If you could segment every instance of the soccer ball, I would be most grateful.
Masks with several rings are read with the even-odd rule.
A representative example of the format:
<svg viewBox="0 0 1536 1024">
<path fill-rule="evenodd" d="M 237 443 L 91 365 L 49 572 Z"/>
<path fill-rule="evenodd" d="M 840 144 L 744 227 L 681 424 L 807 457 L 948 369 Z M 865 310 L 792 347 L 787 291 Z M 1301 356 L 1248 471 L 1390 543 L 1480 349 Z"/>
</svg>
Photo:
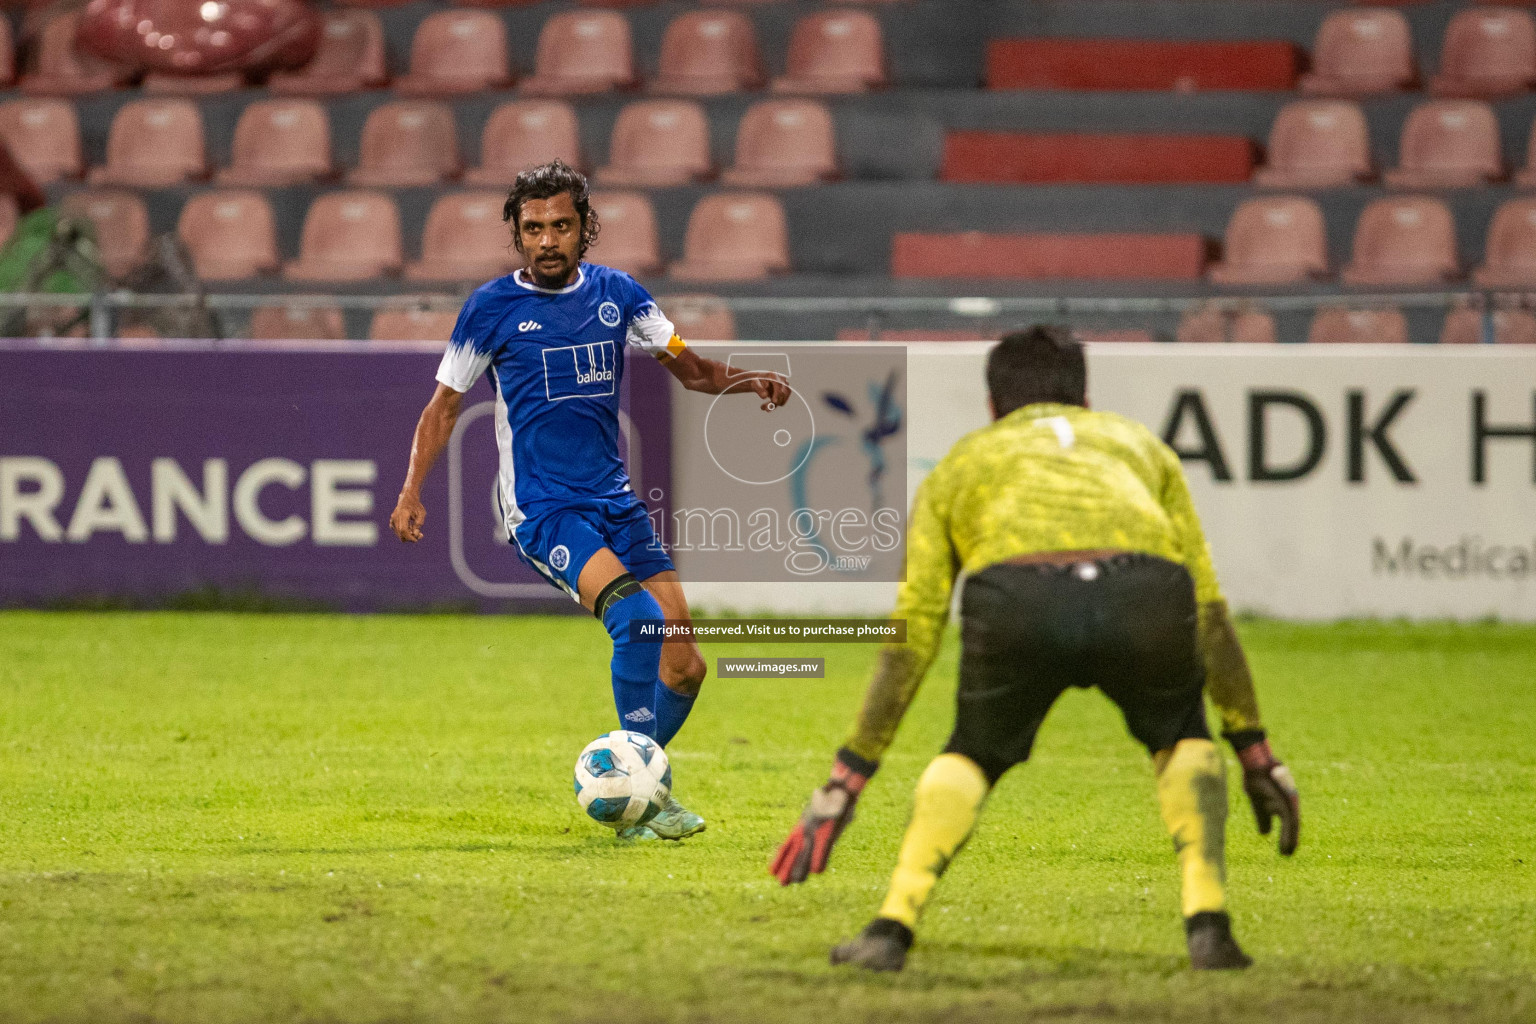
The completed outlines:
<svg viewBox="0 0 1536 1024">
<path fill-rule="evenodd" d="M 670 796 L 671 771 L 666 752 L 646 734 L 625 730 L 605 733 L 587 745 L 579 756 L 575 767 L 574 788 L 578 802 L 593 820 L 616 829 L 645 823 L 660 812 Z"/>
</svg>

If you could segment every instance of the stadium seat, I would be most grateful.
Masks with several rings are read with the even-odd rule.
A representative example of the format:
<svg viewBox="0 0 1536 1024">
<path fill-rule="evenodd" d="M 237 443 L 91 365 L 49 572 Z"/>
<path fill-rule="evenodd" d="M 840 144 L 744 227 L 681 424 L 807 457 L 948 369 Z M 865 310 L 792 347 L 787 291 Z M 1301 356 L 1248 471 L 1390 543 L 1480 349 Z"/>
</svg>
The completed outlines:
<svg viewBox="0 0 1536 1024">
<path fill-rule="evenodd" d="M 399 213 L 394 201 L 388 194 L 374 191 L 339 191 L 320 196 L 310 206 L 303 225 L 299 258 L 286 264 L 283 269 L 284 277 L 293 280 L 346 282 L 367 280 L 397 272 L 403 262 Z"/>
<path fill-rule="evenodd" d="M 636 276 L 649 276 L 659 272 L 662 265 L 655 212 L 649 198 L 638 192 L 595 192 L 591 199 L 592 209 L 597 213 L 600 226 L 599 236 L 590 256 L 595 262 L 622 270 Z"/>
<path fill-rule="evenodd" d="M 1289 41 L 1269 40 L 1234 42 L 1145 39 L 1073 39 L 1054 37 L 992 40 L 987 46 L 985 78 L 989 89 L 1159 91 L 1261 90 L 1266 91 L 1290 91 L 1295 87 L 1299 66 L 1299 48 Z"/>
<path fill-rule="evenodd" d="M 1447 312 L 1439 339 L 1440 344 L 1481 344 L 1488 340 L 1498 344 L 1536 344 L 1536 315 L 1526 309 L 1494 309 L 1485 322 L 1483 310 L 1462 306 Z M 1491 328 L 1491 339 L 1484 333 Z"/>
<path fill-rule="evenodd" d="M 1307 340 L 1309 344 L 1406 344 L 1409 340 L 1406 320 L 1403 313 L 1395 308 L 1365 309 L 1351 309 L 1331 307 L 1317 311 L 1312 321 Z"/>
<path fill-rule="evenodd" d="M 688 341 L 733 341 L 737 339 L 735 319 L 730 307 L 720 297 L 707 294 L 676 294 L 659 297 L 658 302 L 664 312 L 673 323 L 678 335 Z"/>
<path fill-rule="evenodd" d="M 1301 79 L 1299 86 L 1302 92 L 1322 95 L 1351 96 L 1392 91 L 1410 87 L 1417 78 L 1408 21 L 1400 11 L 1382 8 L 1339 9 L 1328 14 L 1319 28 L 1313 49 L 1313 71 Z"/>
<path fill-rule="evenodd" d="M 1223 261 L 1211 267 L 1209 277 L 1212 282 L 1225 285 L 1278 285 L 1299 283 L 1327 274 L 1326 240 L 1323 213 L 1315 200 L 1298 197 L 1261 197 L 1244 201 L 1235 210 L 1226 228 Z"/>
<path fill-rule="evenodd" d="M 183 207 L 177 225 L 177 235 L 190 253 L 195 271 L 200 279 L 207 281 L 241 280 L 276 270 L 278 265 L 275 220 L 271 206 L 261 192 L 250 190 L 224 190 L 204 193 L 189 199 Z"/>
<path fill-rule="evenodd" d="M 131 69 L 116 67 L 91 55 L 79 52 L 75 47 L 75 35 L 79 19 L 78 12 L 56 15 L 45 24 L 38 37 L 32 70 L 22 76 L 20 83 L 21 91 L 38 95 L 67 96 L 109 90 L 125 84 L 133 78 Z"/>
<path fill-rule="evenodd" d="M 418 186 L 434 184 L 461 173 L 453 109 L 438 101 L 408 100 L 388 103 L 375 108 L 367 118 L 361 136 L 359 165 L 347 176 L 350 184 L 364 186 Z"/>
<path fill-rule="evenodd" d="M 105 165 L 91 170 L 89 180 L 96 184 L 117 184 L 144 187 L 170 186 L 205 176 L 207 171 L 202 118 L 197 106 L 187 99 L 166 99 L 134 100 L 119 109 L 111 124 Z"/>
<path fill-rule="evenodd" d="M 1262 187 L 1294 189 L 1338 187 L 1371 177 L 1372 171 L 1367 123 L 1362 108 L 1352 100 L 1298 100 L 1286 104 L 1278 114 L 1269 134 L 1266 164 L 1255 172 L 1253 182 Z"/>
<path fill-rule="evenodd" d="M 707 117 L 702 106 L 690 100 L 649 100 L 632 103 L 622 109 L 615 123 L 610 144 L 610 163 L 596 172 L 595 179 L 603 185 L 660 187 L 680 185 L 713 177 L 714 170 Z"/>
<path fill-rule="evenodd" d="M 539 36 L 534 75 L 522 84 L 522 90 L 529 95 L 552 96 L 599 93 L 634 86 L 636 79 L 629 23 L 623 15 L 613 11 L 578 11 L 555 14 L 548 19 Z"/>
<path fill-rule="evenodd" d="M 1457 12 L 1447 27 L 1440 55 L 1439 73 L 1430 83 L 1430 90 L 1437 95 L 1492 97 L 1526 91 L 1536 79 L 1536 23 L 1528 11 L 1484 6 Z"/>
<path fill-rule="evenodd" d="M 1504 171 L 1498 122 L 1492 107 L 1478 100 L 1440 100 L 1426 103 L 1415 108 L 1405 122 L 1401 138 L 1399 167 L 1385 172 L 1384 182 L 1391 187 L 1425 188 L 1473 187 L 1503 176 Z"/>
<path fill-rule="evenodd" d="M 1276 325 L 1273 316 L 1265 311 L 1249 308 L 1223 308 L 1214 304 L 1204 304 L 1185 312 L 1177 327 L 1175 338 L 1179 343 L 1197 344 L 1220 343 L 1273 344 L 1277 339 Z"/>
<path fill-rule="evenodd" d="M 268 77 L 268 88 L 274 93 L 294 95 L 327 95 L 345 93 L 380 87 L 388 82 L 385 39 L 382 23 L 376 13 L 360 10 L 326 11 L 324 26 L 319 49 L 308 63 L 295 71 L 277 72 Z"/>
<path fill-rule="evenodd" d="M 755 31 L 750 19 L 737 11 L 705 11 L 683 13 L 668 26 L 661 45 L 660 74 L 650 87 L 656 92 L 692 95 L 708 95 L 758 89 L 764 85 L 764 74 Z"/>
<path fill-rule="evenodd" d="M 422 235 L 422 259 L 407 265 L 405 278 L 413 281 L 464 282 L 480 283 L 511 272 L 524 264 L 522 256 L 513 246 L 510 228 L 500 218 L 506 197 L 504 193 L 486 191 L 451 194 L 439 198 L 430 209 Z"/>
<path fill-rule="evenodd" d="M 524 100 L 506 103 L 496 108 L 487 121 L 481 137 L 481 165 L 464 173 L 464 182 L 477 185 L 510 185 L 518 173 L 526 168 L 557 159 L 579 169 L 583 166 L 576 112 L 568 103 L 557 100 Z"/>
<path fill-rule="evenodd" d="M 988 131 L 950 131 L 946 137 L 940 179 L 957 182 L 1024 183 L 1247 183 L 1252 176 L 1255 146 L 1246 136 L 1061 133 L 1044 134 Z"/>
<path fill-rule="evenodd" d="M 306 99 L 282 99 L 256 102 L 246 107 L 236 125 L 232 149 L 233 165 L 218 172 L 217 179 L 221 184 L 247 186 L 276 186 L 309 183 L 326 178 L 332 173 L 329 117 L 321 103 Z"/>
<path fill-rule="evenodd" d="M 95 227 L 98 251 L 102 264 L 111 277 L 121 279 L 144 262 L 150 235 L 148 211 L 143 200 L 132 192 L 116 189 L 86 189 L 68 194 L 61 202 L 62 209 L 75 215 L 87 218 Z"/>
<path fill-rule="evenodd" d="M 772 81 L 772 89 L 777 92 L 808 94 L 855 93 L 885 86 L 887 78 L 882 30 L 879 21 L 866 11 L 833 10 L 806 15 L 795 25 L 789 46 L 786 74 Z"/>
<path fill-rule="evenodd" d="M 1362 212 L 1356 226 L 1353 243 L 1353 259 L 1340 275 L 1345 284 L 1395 286 L 1438 284 L 1459 274 L 1453 217 L 1449 208 L 1440 200 L 1427 197 L 1403 197 L 1374 200 Z"/>
<path fill-rule="evenodd" d="M 347 336 L 343 313 L 339 307 L 325 306 L 280 305 L 259 307 L 253 311 L 247 335 L 253 340 L 345 340 Z"/>
<path fill-rule="evenodd" d="M 441 11 L 425 17 L 418 26 L 412 44 L 409 74 L 396 82 L 396 89 L 404 94 L 426 96 L 451 95 L 507 87 L 513 81 L 504 23 L 498 15 L 487 11 Z"/>
<path fill-rule="evenodd" d="M 1061 280 L 1200 280 L 1205 258 L 1206 240 L 1196 233 L 1026 233 L 1006 234 L 971 231 L 948 233 L 897 232 L 893 237 L 891 264 L 893 277 L 926 279 Z"/>
<path fill-rule="evenodd" d="M 457 320 L 457 312 L 430 309 L 410 308 L 381 309 L 373 314 L 368 339 L 376 341 L 434 341 L 446 343 L 451 336 Z"/>
<path fill-rule="evenodd" d="M 8 18 L 0 18 L 0 87 L 9 87 L 15 80 L 16 76 L 15 53 L 16 49 L 10 22 Z"/>
<path fill-rule="evenodd" d="M 834 123 L 830 112 L 824 104 L 809 100 L 781 100 L 758 103 L 747 110 L 738 127 L 735 149 L 735 166 L 722 173 L 722 182 L 731 185 L 753 187 L 780 187 L 805 185 L 836 178 L 838 173 Z"/>
<path fill-rule="evenodd" d="M 82 147 L 79 125 L 74 106 L 68 100 L 37 98 L 15 100 L 0 104 L 0 138 L 18 164 L 36 184 L 45 185 L 63 178 L 79 178 L 83 169 Z"/>
<path fill-rule="evenodd" d="M 239 73 L 228 73 L 213 75 L 180 75 L 161 72 L 149 72 L 141 82 L 141 89 L 145 94 L 183 96 L 199 96 L 231 91 L 245 88 L 247 83 L 244 75 Z"/>
<path fill-rule="evenodd" d="M 686 231 L 683 259 L 671 268 L 671 277 L 676 280 L 702 281 L 751 280 L 790 270 L 787 221 L 783 207 L 777 198 L 768 193 L 717 193 L 703 198 L 693 208 Z"/>
<path fill-rule="evenodd" d="M 1484 288 L 1536 288 L 1536 199 L 1509 199 L 1496 210 L 1489 227 L 1485 247 L 1485 262 L 1473 274 L 1474 284 Z"/>
</svg>

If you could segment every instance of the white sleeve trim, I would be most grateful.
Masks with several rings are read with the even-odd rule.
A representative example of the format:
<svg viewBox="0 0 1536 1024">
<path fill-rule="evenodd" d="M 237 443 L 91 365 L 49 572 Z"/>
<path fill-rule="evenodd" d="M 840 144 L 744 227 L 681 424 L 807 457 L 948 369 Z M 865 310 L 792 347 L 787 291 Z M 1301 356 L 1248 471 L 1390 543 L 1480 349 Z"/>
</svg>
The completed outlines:
<svg viewBox="0 0 1536 1024">
<path fill-rule="evenodd" d="M 490 354 L 477 351 L 472 343 L 458 344 L 450 343 L 445 351 L 436 375 L 436 380 L 460 393 L 467 392 L 486 371 L 491 361 Z"/>
<path fill-rule="evenodd" d="M 659 357 L 669 353 L 669 348 L 676 333 L 674 325 L 655 304 L 651 303 L 645 306 L 631 319 L 627 334 L 627 344 Z"/>
</svg>

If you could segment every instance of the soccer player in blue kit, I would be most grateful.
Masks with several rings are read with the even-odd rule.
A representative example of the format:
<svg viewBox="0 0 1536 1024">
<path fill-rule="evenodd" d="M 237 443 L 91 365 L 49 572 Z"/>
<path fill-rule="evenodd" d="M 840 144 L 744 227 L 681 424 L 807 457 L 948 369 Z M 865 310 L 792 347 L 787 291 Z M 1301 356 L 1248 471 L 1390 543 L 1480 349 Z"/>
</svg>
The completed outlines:
<svg viewBox="0 0 1536 1024">
<path fill-rule="evenodd" d="M 585 176 L 557 160 L 519 174 L 503 210 L 526 268 L 483 285 L 465 303 L 437 373 L 437 386 L 416 427 L 407 476 L 389 525 L 403 542 L 420 541 L 426 514 L 420 496 L 422 484 L 451 437 L 464 394 L 484 375 L 496 393 L 496 436 L 500 457 L 498 494 L 507 535 L 519 557 L 602 620 L 613 641 L 612 687 L 622 728 L 649 734 L 665 747 L 688 718 L 707 670 L 696 644 L 631 636 L 634 620 L 689 620 L 688 606 L 674 565 L 656 538 L 644 504 L 633 490 L 617 447 L 620 385 L 626 344 L 657 357 L 688 391 L 753 393 L 770 412 L 790 398 L 790 388 L 779 375 L 735 369 L 690 350 L 646 290 L 621 271 L 581 261 L 599 231 Z M 623 839 L 682 839 L 705 829 L 704 819 L 672 799 L 650 823 L 620 831 Z"/>
</svg>

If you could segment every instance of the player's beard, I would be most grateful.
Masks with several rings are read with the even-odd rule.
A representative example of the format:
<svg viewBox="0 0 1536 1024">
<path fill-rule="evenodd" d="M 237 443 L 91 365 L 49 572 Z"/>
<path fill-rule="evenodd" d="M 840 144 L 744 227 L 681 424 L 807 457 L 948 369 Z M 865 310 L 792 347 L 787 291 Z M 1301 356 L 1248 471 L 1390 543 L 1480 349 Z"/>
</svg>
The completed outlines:
<svg viewBox="0 0 1536 1024">
<path fill-rule="evenodd" d="M 563 287 L 571 283 L 578 261 L 560 252 L 538 253 L 528 261 L 528 273 L 534 284 L 546 288 L 556 288 Z M 558 264 L 553 260 L 558 256 Z M 549 262 L 541 263 L 546 258 Z"/>
</svg>

